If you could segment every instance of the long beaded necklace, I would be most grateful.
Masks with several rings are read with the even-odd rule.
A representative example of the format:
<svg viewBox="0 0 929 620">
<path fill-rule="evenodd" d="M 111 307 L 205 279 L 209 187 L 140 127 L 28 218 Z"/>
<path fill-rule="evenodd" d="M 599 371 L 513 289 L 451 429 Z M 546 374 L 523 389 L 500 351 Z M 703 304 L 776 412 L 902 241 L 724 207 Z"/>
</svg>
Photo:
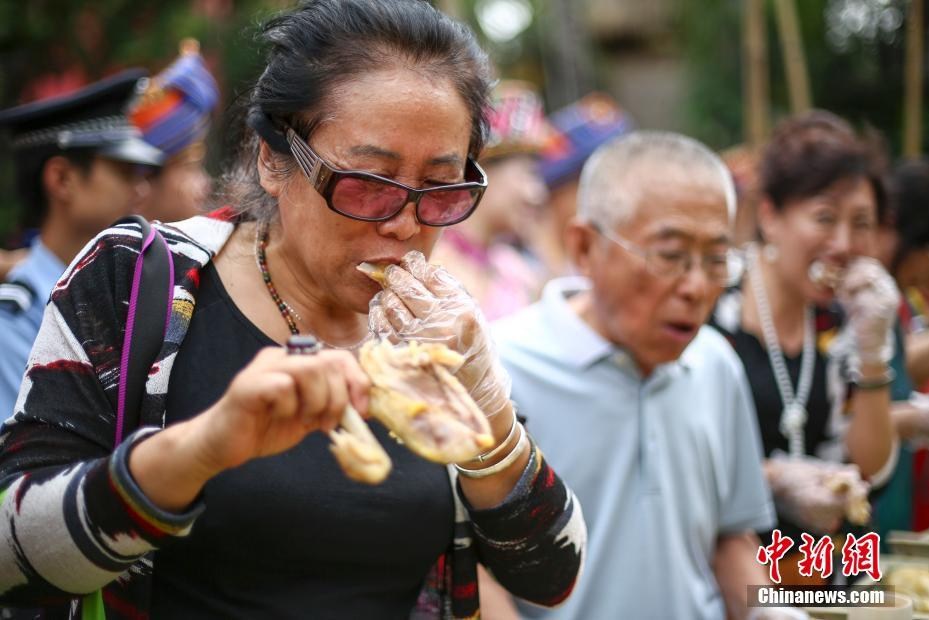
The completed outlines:
<svg viewBox="0 0 929 620">
<path fill-rule="evenodd" d="M 300 334 L 297 322 L 302 320 L 298 313 L 291 308 L 279 295 L 274 285 L 267 266 L 266 251 L 269 235 L 268 224 L 260 223 L 256 231 L 255 253 L 257 265 L 269 294 L 277 306 L 279 311 L 286 322 L 292 335 Z"/>
<path fill-rule="evenodd" d="M 271 277 L 267 264 L 266 250 L 269 238 L 269 231 L 267 223 L 262 223 L 256 228 L 255 255 L 258 268 L 267 289 L 271 297 L 288 326 L 292 335 L 297 335 L 301 333 L 298 326 L 298 322 L 303 322 L 302 317 L 286 302 L 279 295 Z M 331 345 L 317 338 L 318 343 L 326 348 L 353 351 L 359 348 L 373 336 L 369 332 L 365 337 L 355 344 L 345 347 Z"/>
<path fill-rule="evenodd" d="M 753 289 L 764 341 L 783 406 L 780 423 L 780 431 L 788 440 L 789 452 L 792 457 L 801 457 L 804 453 L 804 431 L 807 419 L 806 405 L 810 393 L 815 365 L 815 349 L 814 344 L 815 322 L 813 308 L 808 303 L 805 308 L 804 335 L 800 374 L 795 394 L 786 366 L 784 355 L 778 339 L 757 258 L 757 252 L 753 246 L 750 255 L 751 270 L 749 277 Z"/>
</svg>

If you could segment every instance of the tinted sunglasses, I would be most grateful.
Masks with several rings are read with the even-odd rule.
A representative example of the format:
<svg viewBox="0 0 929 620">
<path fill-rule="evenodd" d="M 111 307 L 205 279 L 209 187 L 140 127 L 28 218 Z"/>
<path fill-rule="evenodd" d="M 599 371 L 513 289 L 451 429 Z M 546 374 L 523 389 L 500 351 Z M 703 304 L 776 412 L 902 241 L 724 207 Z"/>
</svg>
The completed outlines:
<svg viewBox="0 0 929 620">
<path fill-rule="evenodd" d="M 437 227 L 453 225 L 467 219 L 478 205 L 487 186 L 486 174 L 470 156 L 467 160 L 464 182 L 419 189 L 413 188 L 384 177 L 367 172 L 336 169 L 325 161 L 291 128 L 286 129 L 286 139 L 292 154 L 313 187 L 325 200 L 330 209 L 344 216 L 361 221 L 378 222 L 389 220 L 395 216 L 409 203 L 414 203 L 416 219 L 422 224 Z"/>
</svg>

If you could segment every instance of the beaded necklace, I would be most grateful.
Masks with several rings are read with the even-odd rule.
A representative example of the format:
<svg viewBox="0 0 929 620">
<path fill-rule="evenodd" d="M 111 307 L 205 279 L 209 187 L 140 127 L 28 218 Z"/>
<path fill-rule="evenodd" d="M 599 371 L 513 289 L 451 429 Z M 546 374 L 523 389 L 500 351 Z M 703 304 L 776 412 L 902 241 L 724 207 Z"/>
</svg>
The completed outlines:
<svg viewBox="0 0 929 620">
<path fill-rule="evenodd" d="M 256 230 L 255 251 L 257 266 L 267 289 L 271 297 L 288 326 L 292 335 L 297 335 L 301 333 L 298 326 L 298 322 L 303 322 L 302 317 L 286 302 L 282 300 L 276 289 L 267 266 L 266 250 L 269 238 L 269 231 L 267 223 L 261 223 Z M 356 344 L 344 347 L 331 345 L 317 338 L 318 343 L 326 348 L 355 351 L 371 338 L 373 334 L 369 333 Z"/>
<path fill-rule="evenodd" d="M 302 321 L 301 317 L 286 302 L 281 299 L 274 285 L 269 271 L 267 266 L 266 251 L 269 235 L 268 227 L 266 223 L 261 223 L 256 230 L 256 235 L 255 252 L 257 264 L 263 280 L 272 299 L 277 306 L 279 311 L 286 322 L 292 335 L 296 335 L 300 334 L 297 321 Z"/>
</svg>

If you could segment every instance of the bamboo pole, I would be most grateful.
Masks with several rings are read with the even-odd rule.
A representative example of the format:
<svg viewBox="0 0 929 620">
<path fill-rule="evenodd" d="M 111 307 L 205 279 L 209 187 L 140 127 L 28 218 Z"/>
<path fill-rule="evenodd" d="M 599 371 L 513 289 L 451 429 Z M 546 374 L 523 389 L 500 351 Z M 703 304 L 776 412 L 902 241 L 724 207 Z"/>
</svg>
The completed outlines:
<svg viewBox="0 0 929 620">
<path fill-rule="evenodd" d="M 923 24 L 924 0 L 910 0 L 910 4 L 907 19 L 904 96 L 904 116 L 902 141 L 904 157 L 916 158 L 920 156 L 922 139 L 923 60 L 924 37 Z"/>
<path fill-rule="evenodd" d="M 794 115 L 809 110 L 811 106 L 811 93 L 809 76 L 803 43 L 798 21 L 795 0 L 774 0 L 774 4 L 782 53 L 785 63 L 785 67 L 791 111 Z"/>
<path fill-rule="evenodd" d="M 766 141 L 769 119 L 769 83 L 767 53 L 767 45 L 764 12 L 764 0 L 745 0 L 743 6 L 743 54 L 742 58 L 743 80 L 743 130 L 745 141 L 753 147 L 759 147 Z"/>
</svg>

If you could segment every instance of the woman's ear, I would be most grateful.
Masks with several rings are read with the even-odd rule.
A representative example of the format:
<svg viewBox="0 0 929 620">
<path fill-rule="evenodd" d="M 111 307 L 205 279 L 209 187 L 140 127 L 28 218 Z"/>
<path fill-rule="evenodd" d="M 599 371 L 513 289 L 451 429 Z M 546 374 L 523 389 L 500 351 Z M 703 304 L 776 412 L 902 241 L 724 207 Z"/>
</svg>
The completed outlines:
<svg viewBox="0 0 929 620">
<path fill-rule="evenodd" d="M 264 190 L 270 195 L 275 198 L 279 198 L 283 187 L 284 178 L 281 172 L 276 165 L 276 155 L 264 140 L 260 140 L 259 152 L 257 162 L 258 171 L 260 183 Z"/>
<path fill-rule="evenodd" d="M 764 197 L 758 202 L 757 215 L 757 220 L 758 232 L 765 243 L 777 244 L 778 238 L 778 232 L 779 212 L 772 202 L 769 197 Z"/>
<path fill-rule="evenodd" d="M 567 224 L 564 235 L 564 240 L 566 252 L 572 263 L 576 268 L 579 275 L 590 276 L 590 270 L 591 256 L 596 240 L 597 233 L 589 223 L 574 217 Z"/>
</svg>

